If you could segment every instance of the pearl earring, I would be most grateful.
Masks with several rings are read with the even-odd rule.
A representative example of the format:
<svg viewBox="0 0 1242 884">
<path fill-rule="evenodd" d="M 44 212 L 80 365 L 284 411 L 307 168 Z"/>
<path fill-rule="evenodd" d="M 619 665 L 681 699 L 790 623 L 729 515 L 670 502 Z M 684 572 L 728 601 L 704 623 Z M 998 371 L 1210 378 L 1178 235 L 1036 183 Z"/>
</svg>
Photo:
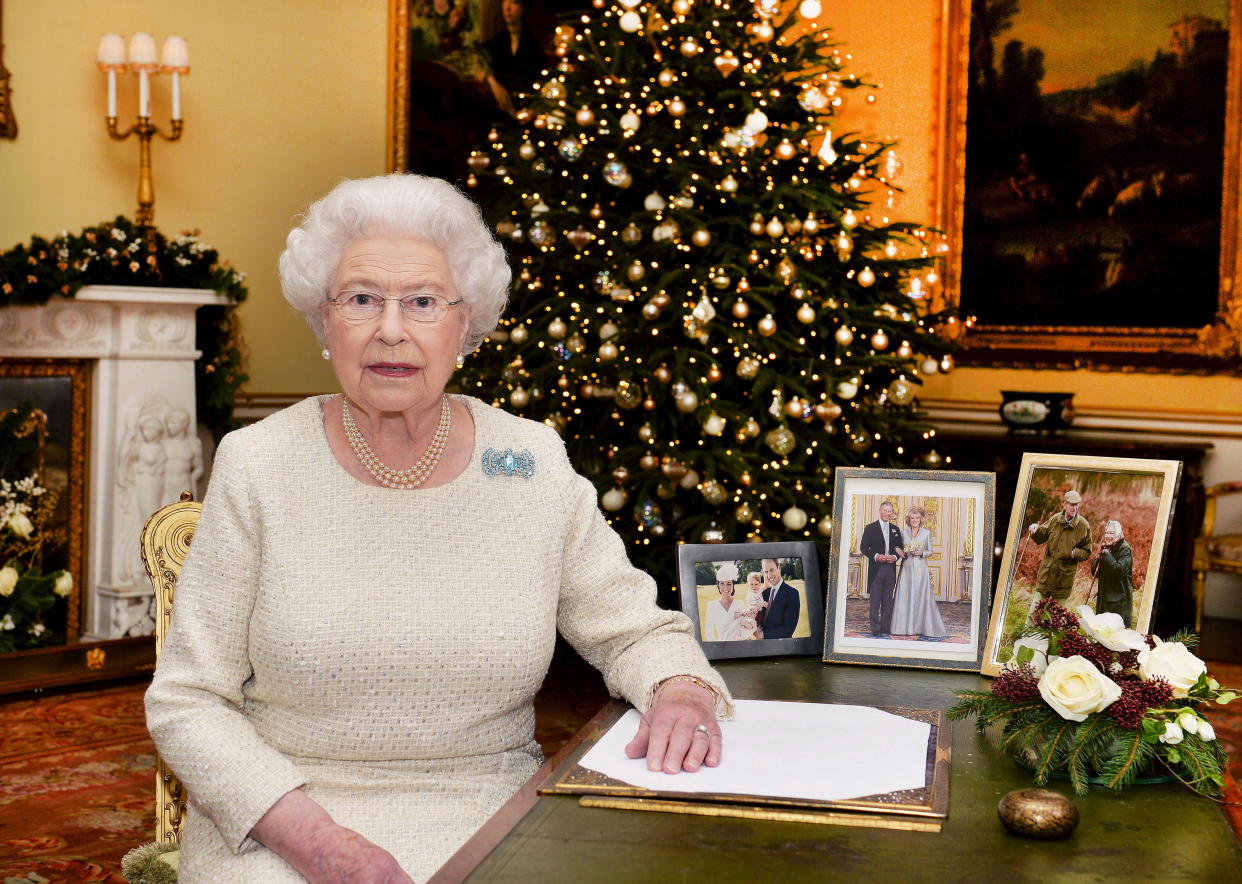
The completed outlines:
<svg viewBox="0 0 1242 884">
<path fill-rule="evenodd" d="M 326 347 L 324 347 L 321 352 L 321 357 L 325 360 L 330 360 L 331 356 L 329 349 Z"/>
<path fill-rule="evenodd" d="M 465 363 L 465 359 L 464 355 L 458 355 L 456 359 L 456 368 L 459 369 L 463 368 Z"/>
</svg>

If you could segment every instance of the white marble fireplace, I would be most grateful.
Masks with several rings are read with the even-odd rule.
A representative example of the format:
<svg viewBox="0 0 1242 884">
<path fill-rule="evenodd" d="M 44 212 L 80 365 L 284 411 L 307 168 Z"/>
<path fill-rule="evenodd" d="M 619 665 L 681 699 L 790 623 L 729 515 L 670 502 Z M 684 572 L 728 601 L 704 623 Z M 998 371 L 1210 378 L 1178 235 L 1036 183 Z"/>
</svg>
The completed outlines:
<svg viewBox="0 0 1242 884">
<path fill-rule="evenodd" d="M 88 286 L 71 299 L 55 298 L 44 306 L 0 309 L 0 358 L 91 359 L 87 508 L 87 573 L 80 576 L 83 641 L 148 634 L 153 630 L 152 591 L 145 577 L 138 548 L 139 528 L 152 511 L 190 489 L 200 499 L 204 460 L 197 434 L 194 364 L 201 352 L 195 349 L 195 313 L 200 306 L 225 304 L 225 298 L 212 290 L 106 286 Z"/>
</svg>

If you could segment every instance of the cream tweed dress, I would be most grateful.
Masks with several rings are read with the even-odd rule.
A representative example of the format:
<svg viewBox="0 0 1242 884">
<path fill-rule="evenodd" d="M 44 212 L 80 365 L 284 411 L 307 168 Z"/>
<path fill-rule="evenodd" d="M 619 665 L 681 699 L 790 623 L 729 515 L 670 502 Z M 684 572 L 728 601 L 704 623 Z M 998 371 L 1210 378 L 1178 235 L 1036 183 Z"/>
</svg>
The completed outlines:
<svg viewBox="0 0 1242 884">
<path fill-rule="evenodd" d="M 623 543 L 600 515 L 592 483 L 574 473 L 555 431 L 461 396 L 476 425 L 472 462 L 458 478 L 441 486 L 404 492 L 362 484 L 343 470 L 330 450 L 322 421 L 323 397 L 316 396 L 226 437 L 219 448 L 200 523 L 177 590 L 174 620 L 146 702 L 148 725 L 160 753 L 189 789 L 190 807 L 182 845 L 180 882 L 273 882 L 302 880 L 283 860 L 246 836 L 276 799 L 301 786 L 338 821 L 390 851 L 417 881 L 430 875 L 535 771 L 543 758 L 534 737 L 533 697 L 547 672 L 557 630 L 602 673 L 611 693 L 645 709 L 655 683 L 675 674 L 695 674 L 720 690 L 719 715 L 729 714 L 728 692 L 693 640 L 688 618 L 656 607 L 654 581 L 628 563 Z M 488 450 L 530 451 L 536 467 L 531 477 L 486 474 L 481 457 Z"/>
</svg>

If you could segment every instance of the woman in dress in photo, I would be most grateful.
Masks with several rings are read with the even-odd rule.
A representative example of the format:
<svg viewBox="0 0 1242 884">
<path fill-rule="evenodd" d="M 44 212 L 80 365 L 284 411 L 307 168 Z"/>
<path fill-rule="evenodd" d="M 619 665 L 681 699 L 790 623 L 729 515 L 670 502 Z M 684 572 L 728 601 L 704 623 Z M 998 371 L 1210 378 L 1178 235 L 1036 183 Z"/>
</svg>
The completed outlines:
<svg viewBox="0 0 1242 884">
<path fill-rule="evenodd" d="M 915 506 L 908 511 L 902 533 L 905 554 L 896 586 L 896 596 L 891 625 L 891 635 L 918 635 L 922 641 L 939 641 L 947 637 L 947 629 L 939 613 L 932 592 L 929 568 L 926 560 L 934 551 L 930 530 L 924 526 L 927 514 L 923 508 Z"/>
<path fill-rule="evenodd" d="M 723 641 L 741 605 L 735 595 L 735 588 L 739 573 L 735 564 L 731 562 L 720 564 L 715 573 L 717 590 L 720 598 L 708 604 L 706 620 L 702 628 L 704 641 Z"/>
</svg>

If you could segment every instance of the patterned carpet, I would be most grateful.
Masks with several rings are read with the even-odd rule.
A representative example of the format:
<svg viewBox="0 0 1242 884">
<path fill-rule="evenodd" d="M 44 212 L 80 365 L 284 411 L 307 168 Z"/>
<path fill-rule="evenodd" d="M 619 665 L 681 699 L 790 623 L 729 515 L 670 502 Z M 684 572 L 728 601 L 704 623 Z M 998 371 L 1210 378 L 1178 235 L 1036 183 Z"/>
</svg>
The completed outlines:
<svg viewBox="0 0 1242 884">
<path fill-rule="evenodd" d="M 0 881 L 10 884 L 53 882 L 106 882 L 124 884 L 118 866 L 125 851 L 151 838 L 154 826 L 154 750 L 145 731 L 142 704 L 145 683 L 11 701 L 0 705 Z M 550 755 L 601 707 L 606 698 L 599 676 L 575 657 L 559 654 L 544 690 L 537 699 L 537 738 Z M 1242 779 L 1242 701 L 1211 714 L 1217 733 L 1233 759 L 1231 770 L 1235 779 Z M 1210 671 L 1224 684 L 1242 687 L 1242 664 L 1210 664 Z"/>
</svg>

